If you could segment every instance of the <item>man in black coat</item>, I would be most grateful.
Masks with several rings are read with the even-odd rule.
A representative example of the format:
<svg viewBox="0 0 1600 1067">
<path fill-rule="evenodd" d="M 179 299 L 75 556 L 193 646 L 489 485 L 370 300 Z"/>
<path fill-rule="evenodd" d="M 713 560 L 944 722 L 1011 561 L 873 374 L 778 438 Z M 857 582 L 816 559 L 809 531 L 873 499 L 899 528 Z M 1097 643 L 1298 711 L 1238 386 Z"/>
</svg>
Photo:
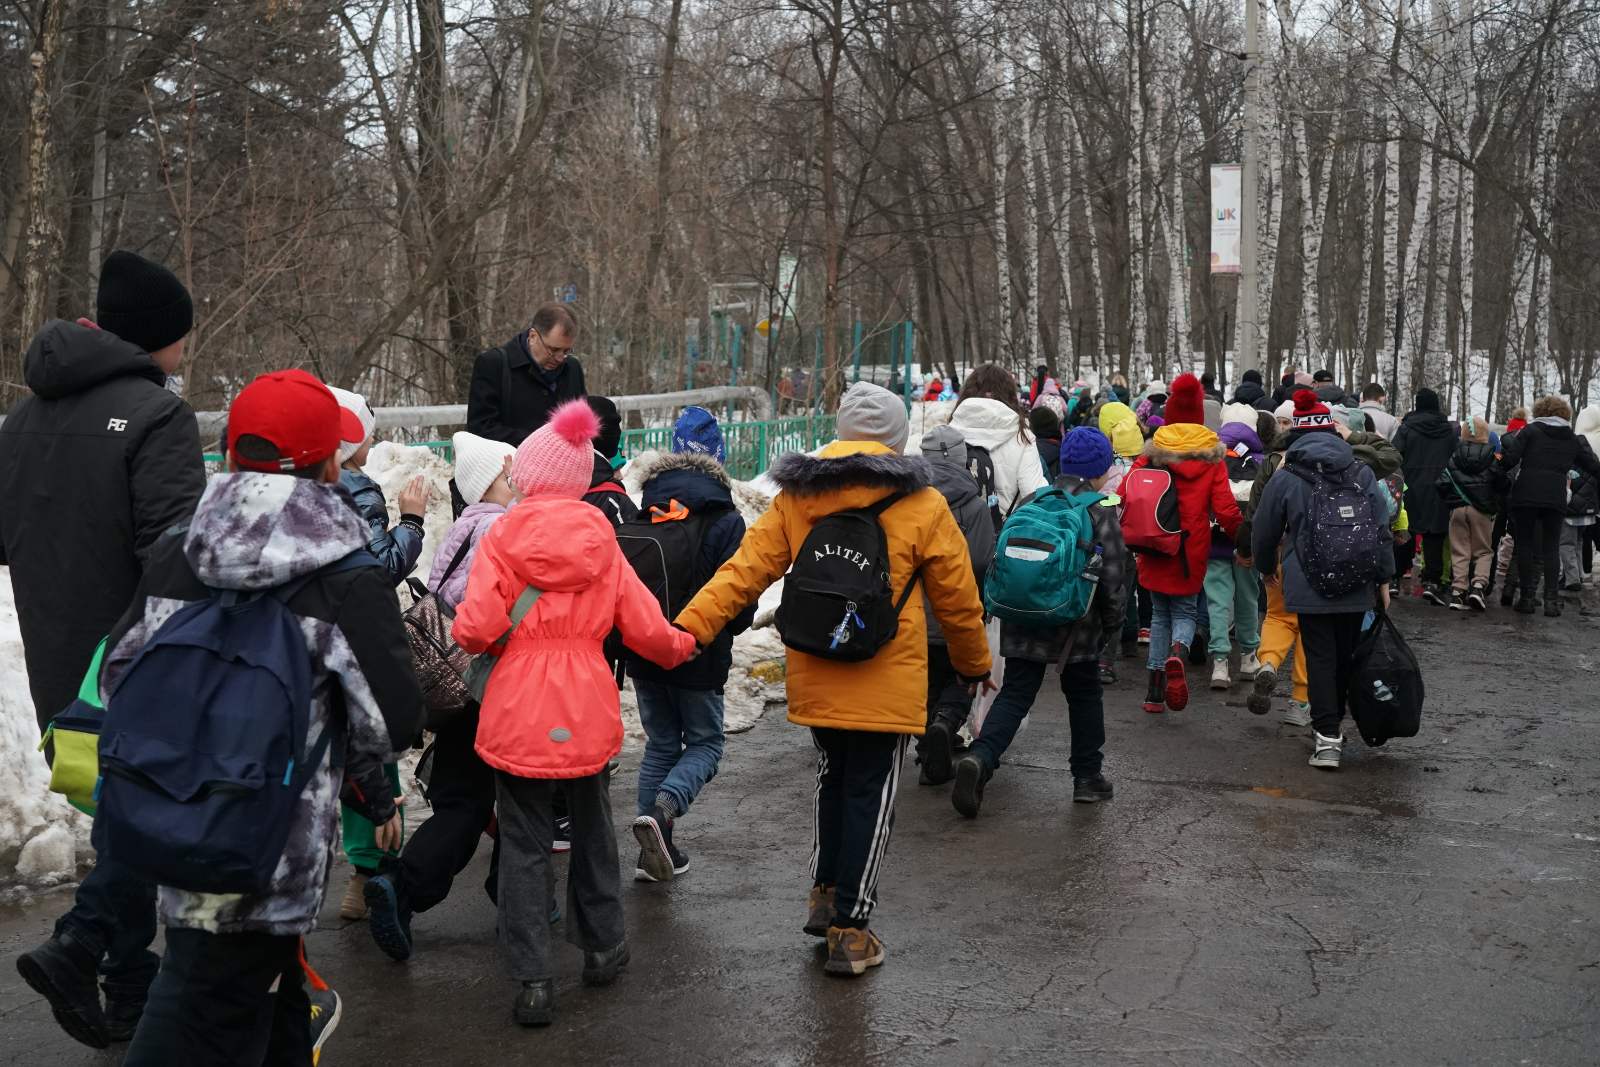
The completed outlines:
<svg viewBox="0 0 1600 1067">
<path fill-rule="evenodd" d="M 173 273 L 132 253 L 117 251 L 102 266 L 97 296 L 97 323 L 50 321 L 33 340 L 24 360 L 24 379 L 34 394 L 15 404 L 0 430 L 0 563 L 9 563 L 32 694 L 41 728 L 74 699 L 96 648 L 132 602 L 152 547 L 168 528 L 189 522 L 206 483 L 195 415 L 165 384 L 180 364 L 193 317 L 191 296 Z M 48 998 L 56 1018 L 73 1037 L 95 1048 L 132 1037 L 159 961 L 148 949 L 156 931 L 155 888 L 109 862 L 92 869 L 49 942 L 18 960 L 24 977 Z M 96 963 L 104 986 L 107 1007 L 101 1012 Z"/>
<path fill-rule="evenodd" d="M 1422 576 L 1424 596 L 1437 606 L 1448 606 L 1448 592 L 1442 585 L 1443 559 L 1449 525 L 1449 511 L 1434 485 L 1454 454 L 1457 436 L 1441 412 L 1438 394 L 1424 387 L 1416 392 L 1416 408 L 1403 419 L 1393 442 L 1402 455 L 1405 480 L 1405 503 L 1411 532 L 1423 535 L 1423 565 Z"/>
<path fill-rule="evenodd" d="M 467 430 L 482 437 L 517 445 L 547 421 L 554 409 L 566 401 L 587 395 L 582 364 L 572 354 L 578 329 L 576 320 L 567 306 L 547 303 L 535 312 L 529 330 L 496 348 L 485 351 L 476 358 L 468 396 Z"/>
</svg>

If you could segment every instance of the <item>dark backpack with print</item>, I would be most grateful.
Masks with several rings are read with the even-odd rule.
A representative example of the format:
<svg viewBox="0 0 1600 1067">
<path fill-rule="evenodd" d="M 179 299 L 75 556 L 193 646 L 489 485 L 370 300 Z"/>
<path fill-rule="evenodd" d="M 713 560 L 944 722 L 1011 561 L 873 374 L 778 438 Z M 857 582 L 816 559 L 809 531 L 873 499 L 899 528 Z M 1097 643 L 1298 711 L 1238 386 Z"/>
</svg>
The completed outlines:
<svg viewBox="0 0 1600 1067">
<path fill-rule="evenodd" d="M 775 622 L 785 646 L 821 658 L 850 662 L 867 661 L 896 637 L 900 614 L 919 576 L 913 575 L 897 599 L 890 588 L 888 544 L 881 523 L 881 515 L 908 494 L 895 492 L 870 507 L 840 511 L 821 518 L 808 533 L 785 579 Z"/>
<path fill-rule="evenodd" d="M 1378 514 L 1366 489 L 1356 481 L 1356 472 L 1362 468 L 1356 460 L 1336 471 L 1288 461 L 1283 468 L 1308 483 L 1312 491 L 1307 514 L 1298 531 L 1295 546 L 1299 562 L 1310 586 L 1323 597 L 1335 599 L 1377 582 L 1379 553 L 1391 551 L 1387 516 Z"/>
</svg>

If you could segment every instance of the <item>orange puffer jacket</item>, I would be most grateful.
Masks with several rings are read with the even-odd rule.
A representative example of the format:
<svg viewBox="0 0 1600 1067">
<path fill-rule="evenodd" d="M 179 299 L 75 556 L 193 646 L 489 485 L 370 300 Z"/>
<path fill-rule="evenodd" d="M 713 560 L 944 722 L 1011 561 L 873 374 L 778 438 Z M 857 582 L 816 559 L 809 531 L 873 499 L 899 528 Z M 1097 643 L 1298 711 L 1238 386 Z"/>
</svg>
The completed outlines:
<svg viewBox="0 0 1600 1067">
<path fill-rule="evenodd" d="M 927 466 L 922 458 L 901 456 L 877 443 L 841 441 L 828 445 L 816 457 L 791 453 L 780 458 L 769 474 L 782 490 L 767 513 L 749 530 L 738 551 L 679 614 L 678 621 L 704 645 L 787 570 L 815 522 L 839 510 L 867 507 L 896 491 L 910 494 L 885 510 L 881 518 L 890 559 L 890 586 L 897 596 L 916 572 L 922 579 L 901 610 L 897 635 L 869 661 L 841 662 L 790 650 L 787 655 L 787 698 L 790 721 L 805 726 L 911 734 L 924 733 L 928 667 L 924 595 L 943 627 L 953 665 L 968 680 L 987 676 L 991 665 L 980 602 L 965 540 L 943 496 L 929 486 Z"/>
<path fill-rule="evenodd" d="M 615 626 L 630 649 L 668 669 L 689 660 L 695 649 L 694 637 L 669 625 L 656 599 L 623 558 L 609 521 L 599 510 L 581 500 L 533 499 L 519 504 L 492 526 L 473 559 L 466 595 L 458 607 L 453 633 L 461 647 L 477 654 L 495 645 L 510 626 L 510 612 L 524 589 L 531 585 L 543 593 L 509 639 L 488 684 L 480 716 L 476 748 L 489 765 L 520 777 L 560 779 L 598 774 L 620 750 L 623 737 L 616 681 L 602 653 L 602 642 Z"/>
</svg>

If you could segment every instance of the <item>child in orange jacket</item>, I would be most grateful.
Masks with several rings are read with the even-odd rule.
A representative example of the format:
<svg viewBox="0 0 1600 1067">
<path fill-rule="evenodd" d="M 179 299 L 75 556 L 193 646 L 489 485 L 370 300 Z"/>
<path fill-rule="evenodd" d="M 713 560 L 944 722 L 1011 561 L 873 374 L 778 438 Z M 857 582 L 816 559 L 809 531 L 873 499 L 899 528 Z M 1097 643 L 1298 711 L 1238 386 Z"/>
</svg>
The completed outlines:
<svg viewBox="0 0 1600 1067">
<path fill-rule="evenodd" d="M 551 1023 L 555 994 L 549 950 L 550 849 L 553 832 L 552 802 L 558 783 L 565 790 L 573 825 L 567 908 L 569 940 L 585 952 L 584 982 L 608 985 L 628 961 L 620 896 L 620 873 L 607 784 L 606 765 L 620 751 L 623 735 L 616 684 L 601 647 L 615 626 L 631 650 L 669 669 L 696 655 L 695 638 L 667 623 L 656 599 L 626 563 L 606 516 L 580 499 L 589 487 L 597 418 L 581 399 L 564 405 L 518 448 L 510 479 L 523 499 L 484 535 L 452 632 L 467 652 L 497 651 L 500 656 L 483 695 L 476 749 L 496 773 L 501 859 L 498 899 L 500 942 L 509 968 L 522 987 L 513 1008 L 516 1021 L 528 1027 Z"/>
<path fill-rule="evenodd" d="M 768 512 L 749 530 L 739 549 L 679 614 L 679 620 L 704 646 L 789 569 L 812 527 L 825 516 L 894 499 L 881 513 L 891 590 L 902 598 L 895 635 L 868 660 L 845 662 L 790 649 L 787 658 L 786 688 L 790 722 L 810 728 L 819 759 L 811 885 L 805 933 L 828 940 L 828 973 L 854 977 L 884 962 L 884 945 L 868 927 L 893 823 L 900 768 L 909 739 L 925 733 L 928 664 L 924 596 L 943 628 L 954 670 L 969 687 L 988 683 L 991 662 L 973 570 L 965 539 L 942 494 L 931 486 L 925 460 L 902 455 L 910 431 L 902 400 L 871 383 L 856 383 L 843 395 L 838 413 L 838 439 L 813 456 L 793 453 L 780 457 L 769 473 L 781 489 Z"/>
</svg>

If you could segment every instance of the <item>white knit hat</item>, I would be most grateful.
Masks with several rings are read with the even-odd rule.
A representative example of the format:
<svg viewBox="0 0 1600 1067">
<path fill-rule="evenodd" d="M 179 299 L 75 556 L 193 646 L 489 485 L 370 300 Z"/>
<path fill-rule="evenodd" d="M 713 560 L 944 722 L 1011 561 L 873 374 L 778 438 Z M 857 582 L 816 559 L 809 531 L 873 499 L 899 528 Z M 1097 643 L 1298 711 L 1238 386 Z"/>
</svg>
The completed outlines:
<svg viewBox="0 0 1600 1067">
<path fill-rule="evenodd" d="M 504 470 L 505 459 L 516 456 L 516 448 L 508 443 L 491 440 L 464 431 L 453 434 L 452 443 L 455 460 L 455 480 L 457 488 L 468 505 L 480 503 L 484 495 Z"/>
<path fill-rule="evenodd" d="M 330 387 L 340 407 L 353 413 L 359 422 L 363 433 L 362 439 L 358 441 L 351 441 L 342 438 L 338 452 L 338 460 L 341 465 L 355 455 L 372 436 L 375 426 L 375 417 L 365 398 L 354 392 L 336 387 Z"/>
</svg>

